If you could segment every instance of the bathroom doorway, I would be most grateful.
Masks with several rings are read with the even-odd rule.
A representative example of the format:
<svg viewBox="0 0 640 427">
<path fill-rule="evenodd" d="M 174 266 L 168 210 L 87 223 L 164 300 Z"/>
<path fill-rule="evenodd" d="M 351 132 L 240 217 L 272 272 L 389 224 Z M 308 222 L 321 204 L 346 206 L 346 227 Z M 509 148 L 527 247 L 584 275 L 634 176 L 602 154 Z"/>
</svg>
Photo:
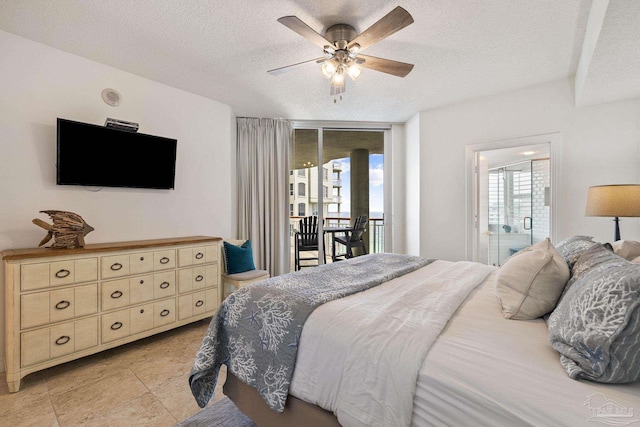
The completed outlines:
<svg viewBox="0 0 640 427">
<path fill-rule="evenodd" d="M 501 266 L 507 258 L 522 249 L 552 236 L 555 212 L 554 197 L 553 140 L 559 140 L 558 134 L 553 134 L 470 146 L 467 150 L 467 159 L 472 171 L 468 195 L 472 215 L 470 219 L 468 249 L 469 259 L 495 266 Z"/>
</svg>

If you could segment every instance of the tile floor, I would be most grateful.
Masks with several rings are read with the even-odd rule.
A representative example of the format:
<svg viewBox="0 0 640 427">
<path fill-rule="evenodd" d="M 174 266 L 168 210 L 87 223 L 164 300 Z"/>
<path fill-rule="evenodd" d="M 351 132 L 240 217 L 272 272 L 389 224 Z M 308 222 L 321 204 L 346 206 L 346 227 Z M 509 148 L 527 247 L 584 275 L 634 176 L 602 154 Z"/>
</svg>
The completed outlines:
<svg viewBox="0 0 640 427">
<path fill-rule="evenodd" d="M 28 375 L 23 379 L 19 393 L 8 393 L 4 373 L 0 373 L 0 426 L 127 426 L 172 426 L 200 410 L 191 394 L 188 384 L 188 378 L 195 356 L 209 323 L 209 318 L 201 321 L 129 344 Z M 222 397 L 221 385 L 226 377 L 226 370 L 222 372 L 213 402 Z"/>
</svg>

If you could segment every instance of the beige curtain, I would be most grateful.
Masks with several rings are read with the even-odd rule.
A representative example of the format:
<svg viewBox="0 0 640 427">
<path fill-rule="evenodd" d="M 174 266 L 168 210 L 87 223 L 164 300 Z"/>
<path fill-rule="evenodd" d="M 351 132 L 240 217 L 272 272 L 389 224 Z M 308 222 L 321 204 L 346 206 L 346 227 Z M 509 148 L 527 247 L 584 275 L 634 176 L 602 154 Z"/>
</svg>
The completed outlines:
<svg viewBox="0 0 640 427">
<path fill-rule="evenodd" d="M 238 238 L 251 240 L 256 268 L 268 270 L 272 276 L 290 272 L 289 211 L 288 181 L 289 169 L 289 154 L 291 138 L 291 124 L 288 120 L 275 119 L 237 118 L 237 134 Z"/>
</svg>

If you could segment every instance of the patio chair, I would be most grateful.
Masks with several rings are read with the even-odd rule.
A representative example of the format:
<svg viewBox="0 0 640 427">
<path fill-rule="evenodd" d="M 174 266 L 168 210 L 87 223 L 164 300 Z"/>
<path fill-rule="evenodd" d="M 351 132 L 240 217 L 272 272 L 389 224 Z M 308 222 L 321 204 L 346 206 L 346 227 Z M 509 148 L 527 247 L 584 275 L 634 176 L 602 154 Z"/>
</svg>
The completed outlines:
<svg viewBox="0 0 640 427">
<path fill-rule="evenodd" d="M 341 257 L 348 259 L 355 256 L 353 249 L 357 248 L 361 250 L 363 255 L 368 254 L 363 235 L 366 230 L 368 222 L 368 215 L 362 214 L 356 218 L 352 231 L 346 232 L 344 236 L 335 236 L 335 243 L 340 243 L 346 247 L 346 252 L 340 255 L 336 255 L 336 258 Z"/>
</svg>

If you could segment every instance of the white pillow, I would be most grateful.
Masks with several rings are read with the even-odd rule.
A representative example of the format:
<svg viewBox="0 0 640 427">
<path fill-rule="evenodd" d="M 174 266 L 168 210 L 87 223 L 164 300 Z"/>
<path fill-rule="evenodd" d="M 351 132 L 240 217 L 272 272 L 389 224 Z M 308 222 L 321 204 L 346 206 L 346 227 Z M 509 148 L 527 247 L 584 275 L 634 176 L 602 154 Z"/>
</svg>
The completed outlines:
<svg viewBox="0 0 640 427">
<path fill-rule="evenodd" d="M 621 257 L 631 261 L 640 256 L 640 242 L 627 240 L 620 240 L 612 243 L 613 250 L 614 248 L 614 253 Z"/>
<path fill-rule="evenodd" d="M 552 311 L 556 305 L 570 276 L 568 265 L 564 259 L 547 238 L 543 241 L 522 250 L 510 257 L 495 274 L 495 293 L 500 303 L 504 317 L 509 319 L 528 320 L 538 318 Z"/>
</svg>

